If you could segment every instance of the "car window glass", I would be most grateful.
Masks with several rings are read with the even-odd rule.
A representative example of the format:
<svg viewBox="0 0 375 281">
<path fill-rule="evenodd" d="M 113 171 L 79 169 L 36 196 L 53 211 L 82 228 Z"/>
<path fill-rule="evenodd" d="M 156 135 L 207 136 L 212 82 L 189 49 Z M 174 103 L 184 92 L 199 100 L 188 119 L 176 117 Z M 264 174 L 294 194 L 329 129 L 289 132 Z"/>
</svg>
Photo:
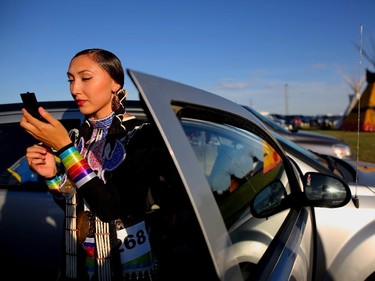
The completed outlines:
<svg viewBox="0 0 375 281">
<path fill-rule="evenodd" d="M 0 124 L 0 149 L 2 160 L 0 163 L 0 171 L 4 171 L 9 167 L 22 156 L 26 154 L 26 148 L 36 142 L 35 140 L 20 127 L 19 123 L 8 123 L 6 124 Z"/>
<path fill-rule="evenodd" d="M 308 163 L 312 166 L 318 171 L 322 173 L 329 173 L 333 172 L 337 176 L 353 181 L 353 177 L 344 165 L 339 165 L 339 160 L 335 160 L 335 159 L 328 155 L 320 155 L 311 151 L 307 150 L 295 143 L 281 136 L 276 133 L 274 133 L 275 138 L 277 139 L 284 149 L 286 151 L 290 153 L 295 157 L 300 158 L 303 162 Z"/>
<path fill-rule="evenodd" d="M 263 197 L 257 197 L 257 208 L 267 207 L 276 199 L 285 196 L 288 192 L 288 182 L 282 159 L 269 143 L 256 134 L 234 126 L 194 119 L 183 118 L 181 122 L 185 132 L 210 186 L 230 235 L 233 244 L 237 245 L 244 244 L 239 254 L 244 260 L 242 271 L 246 275 L 250 274 L 251 265 L 256 264 L 267 248 L 286 217 L 287 211 L 283 211 L 276 214 L 271 222 L 267 219 L 257 219 L 250 214 L 250 201 L 262 190 L 270 191 L 281 186 L 286 194 L 277 194 L 273 192 L 263 192 Z"/>
<path fill-rule="evenodd" d="M 271 119 L 273 117 L 267 117 L 263 115 L 255 110 L 247 106 L 243 106 L 244 108 L 248 110 L 274 131 L 286 134 L 290 134 L 290 131 L 289 131 L 280 125 L 276 122 Z"/>
<path fill-rule="evenodd" d="M 228 228 L 240 217 L 249 211 L 250 202 L 254 195 L 267 186 L 280 180 L 284 181 L 284 171 L 281 159 L 275 150 L 263 140 L 254 134 L 232 126 L 217 124 L 210 122 L 200 120 L 184 119 L 182 124 L 189 141 L 192 146 L 205 175 L 209 183 L 221 210 L 223 217 Z M 238 203 L 233 205 L 233 199 Z"/>
<path fill-rule="evenodd" d="M 37 175 L 37 174 L 30 170 L 25 157 L 26 148 L 38 142 L 20 127 L 19 122 L 14 123 L 8 123 L 0 124 L 0 153 L 2 156 L 2 160 L 0 164 L 0 182 L 1 188 L 6 188 L 15 189 L 22 188 L 22 185 L 28 185 L 28 189 L 30 184 L 35 184 L 35 188 L 39 190 L 46 187 L 43 185 L 37 185 L 40 180 Z M 77 127 L 81 123 L 80 119 L 65 119 L 60 122 L 69 130 L 72 128 Z"/>
</svg>

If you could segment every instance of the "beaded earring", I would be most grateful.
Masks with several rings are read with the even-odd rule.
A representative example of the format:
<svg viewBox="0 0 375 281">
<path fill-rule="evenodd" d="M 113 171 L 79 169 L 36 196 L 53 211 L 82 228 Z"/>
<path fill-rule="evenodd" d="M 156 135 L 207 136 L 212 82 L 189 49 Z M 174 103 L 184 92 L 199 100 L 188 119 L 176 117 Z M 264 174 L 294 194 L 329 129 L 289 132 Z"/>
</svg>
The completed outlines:
<svg viewBox="0 0 375 281">
<path fill-rule="evenodd" d="M 113 94 L 112 103 L 111 102 L 112 111 L 114 111 L 115 112 L 118 108 L 119 110 L 120 105 L 119 94 L 121 90 L 122 92 L 122 89 L 118 91 Z"/>
</svg>

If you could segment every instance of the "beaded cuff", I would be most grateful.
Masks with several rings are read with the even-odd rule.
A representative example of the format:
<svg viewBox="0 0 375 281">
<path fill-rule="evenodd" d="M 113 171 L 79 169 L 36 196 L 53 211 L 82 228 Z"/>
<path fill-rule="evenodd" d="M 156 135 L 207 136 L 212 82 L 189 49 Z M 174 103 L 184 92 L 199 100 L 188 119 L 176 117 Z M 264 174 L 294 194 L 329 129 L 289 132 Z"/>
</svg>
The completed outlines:
<svg viewBox="0 0 375 281">
<path fill-rule="evenodd" d="M 45 181 L 51 193 L 55 195 L 61 195 L 60 185 L 62 177 L 62 176 L 58 174 L 58 175 L 54 176 L 56 177 L 45 179 Z"/>
<path fill-rule="evenodd" d="M 64 147 L 65 149 L 63 151 L 61 150 L 58 151 L 61 161 L 66 169 L 68 174 L 70 178 L 75 184 L 77 188 L 79 188 L 86 183 L 96 176 L 95 172 L 91 168 L 86 161 L 73 144 L 69 144 L 71 145 Z"/>
</svg>

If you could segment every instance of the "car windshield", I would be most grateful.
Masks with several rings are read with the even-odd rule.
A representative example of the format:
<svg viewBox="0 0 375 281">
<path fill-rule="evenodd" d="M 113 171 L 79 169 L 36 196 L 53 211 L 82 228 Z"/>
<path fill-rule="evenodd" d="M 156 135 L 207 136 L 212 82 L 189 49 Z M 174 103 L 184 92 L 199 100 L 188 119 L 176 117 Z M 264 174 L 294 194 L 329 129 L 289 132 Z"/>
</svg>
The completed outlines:
<svg viewBox="0 0 375 281">
<path fill-rule="evenodd" d="M 332 172 L 336 175 L 345 178 L 349 180 L 353 180 L 352 176 L 353 172 L 349 165 L 345 165 L 342 160 L 333 157 L 329 155 L 321 154 L 314 152 L 303 147 L 288 139 L 284 138 L 281 134 L 289 134 L 290 132 L 269 118 L 268 118 L 255 110 L 247 106 L 242 106 L 246 109 L 255 115 L 259 119 L 267 126 L 271 129 L 271 132 L 279 142 L 280 142 L 284 149 L 294 156 L 299 158 L 303 158 L 303 161 L 308 163 L 320 172 L 325 173 L 330 173 Z"/>
<path fill-rule="evenodd" d="M 289 146 L 289 149 L 296 151 L 301 154 L 302 154 L 307 157 L 314 161 L 318 164 L 321 165 L 326 166 L 326 161 L 321 157 L 317 154 L 311 151 L 306 149 L 295 143 L 294 142 L 282 137 L 278 133 L 272 132 L 272 133 L 275 137 L 282 145 L 283 147 L 288 146 Z"/>
<path fill-rule="evenodd" d="M 349 171 L 349 166 L 341 164 L 345 161 L 333 157 L 328 155 L 323 155 L 310 151 L 287 139 L 286 139 L 274 132 L 271 132 L 280 143 L 286 152 L 300 159 L 314 168 L 318 171 L 322 173 L 333 173 L 337 176 L 339 176 L 347 180 L 353 180 L 351 175 L 353 171 Z"/>
<path fill-rule="evenodd" d="M 273 130 L 280 133 L 289 134 L 290 132 L 271 119 L 267 117 L 247 106 L 242 106 L 249 111 L 259 119 L 267 126 L 271 128 Z"/>
</svg>

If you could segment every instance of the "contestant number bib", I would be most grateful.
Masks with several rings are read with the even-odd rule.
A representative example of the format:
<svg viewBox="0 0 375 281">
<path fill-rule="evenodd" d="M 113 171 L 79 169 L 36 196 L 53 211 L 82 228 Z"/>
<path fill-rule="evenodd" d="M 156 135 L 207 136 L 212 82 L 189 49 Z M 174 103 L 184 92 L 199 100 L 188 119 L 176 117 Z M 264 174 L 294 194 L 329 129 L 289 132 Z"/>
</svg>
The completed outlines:
<svg viewBox="0 0 375 281">
<path fill-rule="evenodd" d="M 117 231 L 117 235 L 118 239 L 120 239 L 122 243 L 119 249 L 120 251 L 121 262 L 123 263 L 131 261 L 151 251 L 151 249 L 144 221 L 142 221 L 137 224 L 131 226 Z"/>
</svg>

